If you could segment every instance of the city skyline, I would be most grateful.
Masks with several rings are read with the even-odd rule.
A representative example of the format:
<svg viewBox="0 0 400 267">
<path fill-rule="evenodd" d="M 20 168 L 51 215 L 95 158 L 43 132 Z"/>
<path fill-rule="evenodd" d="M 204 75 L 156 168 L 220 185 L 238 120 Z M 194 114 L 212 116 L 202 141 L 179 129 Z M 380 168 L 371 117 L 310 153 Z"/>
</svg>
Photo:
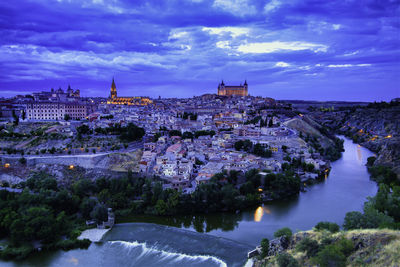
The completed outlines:
<svg viewBox="0 0 400 267">
<path fill-rule="evenodd" d="M 396 1 L 283 1 L 217 0 L 167 1 L 160 3 L 156 1 L 88 1 L 29 1 L 19 0 L 12 3 L 1 3 L 0 15 L 1 32 L 4 37 L 0 42 L 1 88 L 2 96 L 9 97 L 18 94 L 26 94 L 61 87 L 65 89 L 68 85 L 81 90 L 83 96 L 108 96 L 113 75 L 121 95 L 129 95 L 157 97 L 190 97 L 207 93 L 217 93 L 218 83 L 223 79 L 227 84 L 238 85 L 246 79 L 249 84 L 249 95 L 282 99 L 370 101 L 388 101 L 399 96 L 400 50 L 400 39 L 398 17 L 400 4 Z"/>
</svg>

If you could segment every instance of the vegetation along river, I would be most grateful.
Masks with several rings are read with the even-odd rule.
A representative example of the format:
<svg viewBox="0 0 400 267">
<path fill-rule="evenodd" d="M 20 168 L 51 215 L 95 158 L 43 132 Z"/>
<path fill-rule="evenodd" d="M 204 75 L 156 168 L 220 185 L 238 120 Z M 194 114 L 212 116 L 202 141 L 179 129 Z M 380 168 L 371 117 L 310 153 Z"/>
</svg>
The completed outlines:
<svg viewBox="0 0 400 267">
<path fill-rule="evenodd" d="M 344 151 L 341 158 L 331 164 L 332 168 L 328 177 L 322 182 L 308 188 L 307 192 L 303 192 L 294 199 L 269 203 L 238 214 L 222 213 L 191 216 L 158 217 L 154 216 L 139 216 L 132 218 L 130 223 L 117 224 L 104 238 L 104 243 L 93 244 L 86 250 L 61 251 L 37 255 L 22 262 L 0 262 L 0 266 L 117 266 L 243 266 L 246 262 L 247 251 L 259 244 L 262 238 L 266 237 L 271 239 L 275 231 L 283 227 L 289 227 L 294 231 L 311 229 L 315 224 L 321 221 L 330 221 L 342 224 L 347 211 L 361 211 L 363 204 L 368 196 L 373 196 L 377 191 L 377 185 L 370 180 L 365 164 L 368 157 L 374 154 L 344 137 Z"/>
</svg>

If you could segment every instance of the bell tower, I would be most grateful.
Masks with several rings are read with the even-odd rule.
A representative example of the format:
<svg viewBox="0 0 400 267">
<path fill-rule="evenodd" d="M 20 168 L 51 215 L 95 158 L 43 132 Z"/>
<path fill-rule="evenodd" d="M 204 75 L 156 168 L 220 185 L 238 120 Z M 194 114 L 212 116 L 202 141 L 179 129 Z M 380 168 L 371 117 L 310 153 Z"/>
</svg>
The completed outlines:
<svg viewBox="0 0 400 267">
<path fill-rule="evenodd" d="M 113 78 L 111 87 L 110 98 L 113 99 L 117 97 L 117 93 L 116 86 L 114 80 L 114 76 Z"/>
</svg>

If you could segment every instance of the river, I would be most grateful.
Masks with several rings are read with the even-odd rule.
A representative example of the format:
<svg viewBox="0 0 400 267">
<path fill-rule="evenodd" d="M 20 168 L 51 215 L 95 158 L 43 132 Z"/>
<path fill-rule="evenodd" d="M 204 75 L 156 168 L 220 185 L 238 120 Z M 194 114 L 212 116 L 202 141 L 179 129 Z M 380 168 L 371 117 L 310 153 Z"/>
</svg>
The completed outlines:
<svg viewBox="0 0 400 267">
<path fill-rule="evenodd" d="M 331 164 L 332 169 L 328 177 L 322 182 L 312 186 L 295 198 L 290 200 L 272 202 L 238 214 L 222 213 L 191 216 L 158 217 L 152 216 L 136 216 L 131 223 L 118 224 L 105 235 L 103 243 L 91 245 L 88 250 L 59 251 L 51 253 L 42 253 L 22 262 L 0 262 L 0 266 L 97 266 L 243 266 L 246 262 L 247 251 L 254 248 L 265 237 L 271 239 L 275 231 L 283 227 L 289 227 L 294 232 L 300 230 L 308 230 L 321 221 L 330 221 L 342 224 L 346 213 L 350 211 L 361 211 L 362 207 L 368 196 L 374 196 L 377 191 L 377 184 L 370 180 L 365 164 L 368 157 L 374 155 L 370 151 L 353 143 L 349 139 L 341 137 L 344 141 L 344 151 L 341 158 Z"/>
</svg>

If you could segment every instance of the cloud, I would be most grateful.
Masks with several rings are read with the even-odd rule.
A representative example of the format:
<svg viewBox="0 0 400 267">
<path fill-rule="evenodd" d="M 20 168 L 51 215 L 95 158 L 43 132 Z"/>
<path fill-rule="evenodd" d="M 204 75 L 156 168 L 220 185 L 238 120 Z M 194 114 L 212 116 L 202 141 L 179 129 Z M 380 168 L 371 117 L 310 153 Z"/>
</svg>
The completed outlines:
<svg viewBox="0 0 400 267">
<path fill-rule="evenodd" d="M 267 14 L 268 13 L 278 8 L 281 4 L 282 3 L 278 0 L 271 0 L 264 6 L 264 10 Z"/>
<path fill-rule="evenodd" d="M 326 67 L 333 68 L 340 68 L 357 67 L 369 67 L 373 65 L 370 64 L 331 64 Z"/>
<path fill-rule="evenodd" d="M 288 67 L 291 65 L 289 63 L 283 62 L 277 62 L 275 65 L 275 67 Z"/>
<path fill-rule="evenodd" d="M 223 35 L 227 33 L 232 37 L 237 37 L 243 35 L 248 35 L 250 31 L 250 28 L 244 27 L 203 27 L 202 30 L 211 34 L 218 35 Z"/>
<path fill-rule="evenodd" d="M 241 45 L 236 49 L 240 52 L 245 53 L 254 53 L 258 54 L 267 53 L 271 53 L 281 51 L 291 51 L 310 50 L 316 53 L 319 52 L 327 52 L 328 46 L 324 45 L 297 41 L 295 42 L 290 42 L 272 41 L 274 42 L 270 42 L 250 43 Z"/>
<path fill-rule="evenodd" d="M 16 0 L 2 2 L 0 9 L 0 91 L 41 90 L 62 84 L 75 83 L 91 92 L 98 90 L 100 96 L 108 86 L 110 78 L 115 75 L 121 90 L 132 90 L 165 96 L 190 96 L 197 94 L 214 92 L 216 82 L 222 78 L 239 82 L 247 78 L 251 85 L 250 94 L 280 98 L 289 96 L 334 99 L 340 96 L 339 91 L 358 98 L 354 88 L 365 88 L 364 99 L 387 99 L 398 94 L 400 63 L 400 49 L 398 13 L 400 9 L 398 2 L 387 0 L 346 1 L 296 0 L 289 1 L 275 0 L 258 1 L 254 0 L 167 0 L 62 0 L 58 1 L 42 0 Z M 158 91 L 151 88 L 164 88 Z"/>
<path fill-rule="evenodd" d="M 223 10 L 231 13 L 235 15 L 236 16 L 243 16 L 252 15 L 256 13 L 257 11 L 254 5 L 250 4 L 248 0 L 215 0 L 213 4 L 213 7 L 222 9 Z"/>
</svg>

